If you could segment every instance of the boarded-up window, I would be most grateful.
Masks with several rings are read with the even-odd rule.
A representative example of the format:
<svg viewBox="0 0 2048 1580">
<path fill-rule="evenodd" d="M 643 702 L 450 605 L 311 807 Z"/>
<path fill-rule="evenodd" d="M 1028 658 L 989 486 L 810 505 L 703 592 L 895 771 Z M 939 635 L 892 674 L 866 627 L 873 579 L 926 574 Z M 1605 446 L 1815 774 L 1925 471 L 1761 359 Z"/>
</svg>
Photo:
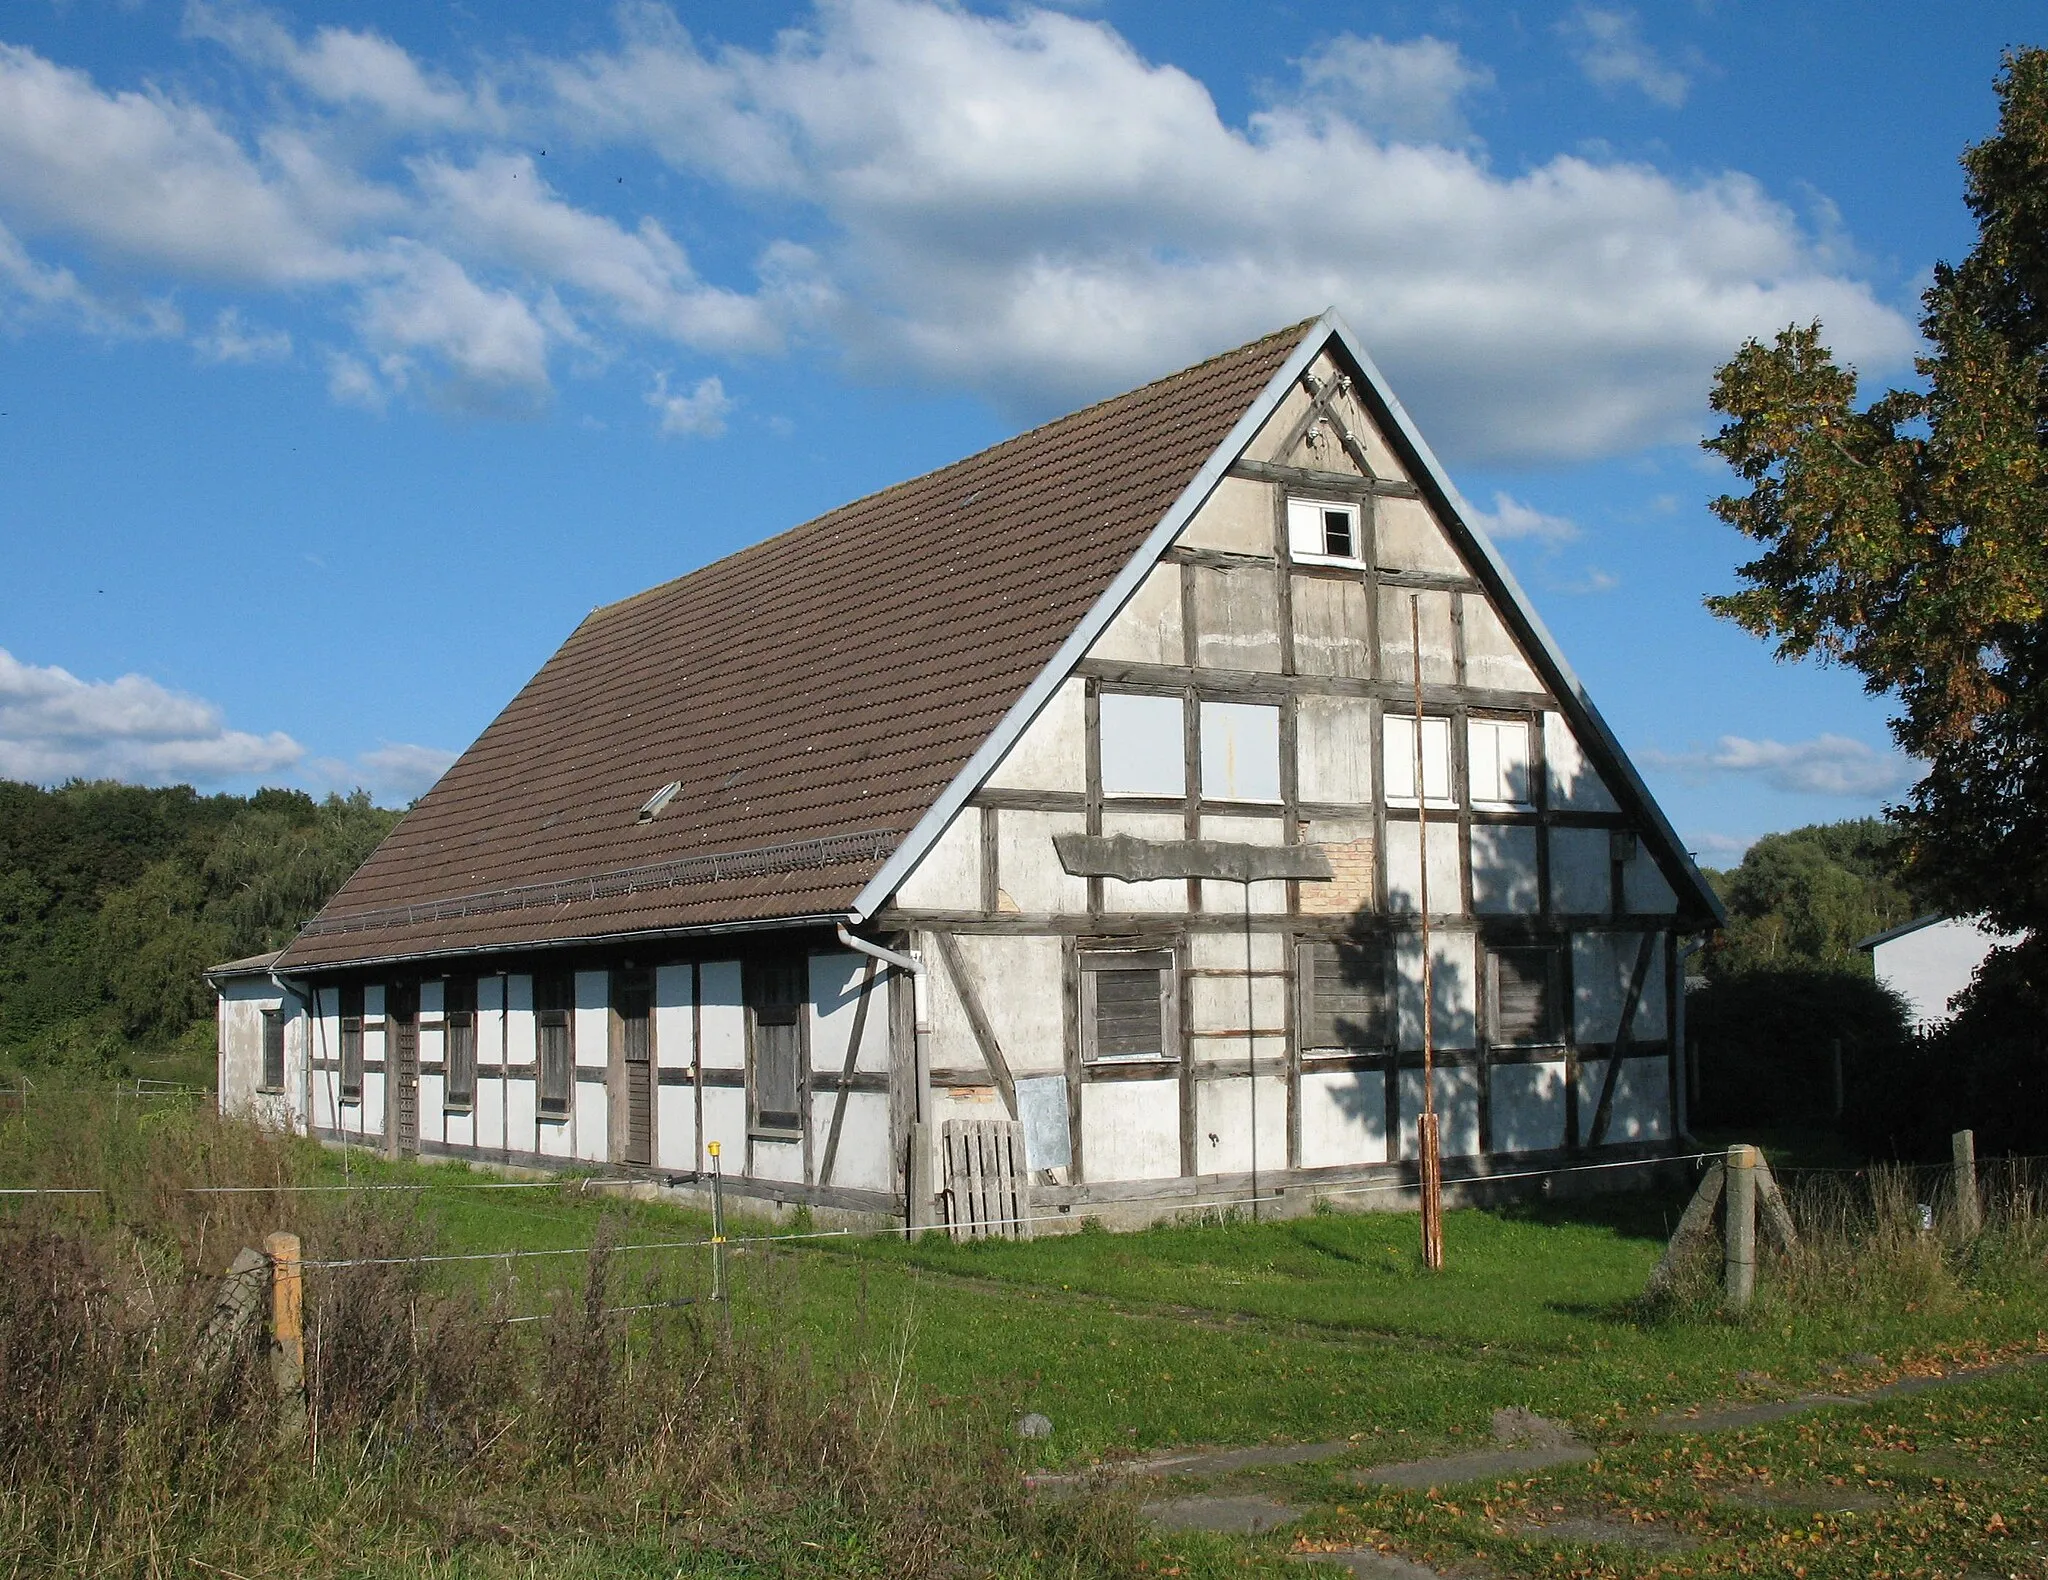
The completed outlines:
<svg viewBox="0 0 2048 1580">
<path fill-rule="evenodd" d="M 364 1059 L 363 1045 L 364 993 L 361 985 L 344 985 L 339 990 L 340 1094 L 343 1101 L 360 1101 L 363 1091 Z"/>
<path fill-rule="evenodd" d="M 1265 705 L 1202 701 L 1199 716 L 1200 738 L 1201 793 L 1205 800 L 1244 801 L 1272 803 L 1280 800 L 1279 708 Z"/>
<path fill-rule="evenodd" d="M 574 1072 L 573 1019 L 573 976 L 567 972 L 536 973 L 533 982 L 539 1077 L 538 1103 L 541 1114 L 558 1117 L 568 1115 L 572 1109 Z"/>
<path fill-rule="evenodd" d="M 1494 950 L 1490 955 L 1492 995 L 1493 1042 L 1497 1044 L 1551 1044 L 1561 1040 L 1561 1017 L 1558 1012 L 1559 966 L 1558 950 L 1548 947 L 1517 947 Z"/>
<path fill-rule="evenodd" d="M 758 1132 L 780 1135 L 800 1134 L 807 962 L 801 957 L 752 962 L 747 971 L 746 991 L 752 1034 L 749 1080 L 750 1126 Z"/>
<path fill-rule="evenodd" d="M 260 1085 L 265 1091 L 282 1091 L 285 1081 L 285 1018 L 281 1009 L 265 1009 L 262 1013 L 262 1039 Z"/>
<path fill-rule="evenodd" d="M 474 978 L 449 978 L 444 985 L 445 1058 L 445 1106 L 454 1109 L 467 1109 L 474 1105 L 476 1074 L 476 983 Z"/>
<path fill-rule="evenodd" d="M 1310 940 L 1301 946 L 1302 1052 L 1310 1056 L 1336 1056 L 1383 1051 L 1392 1043 L 1392 1023 L 1385 942 L 1341 940 Z"/>
<path fill-rule="evenodd" d="M 1104 795 L 1177 798 L 1186 794 L 1184 710 L 1180 696 L 1136 695 L 1104 692 L 1098 700 L 1100 771 Z"/>
<path fill-rule="evenodd" d="M 1525 720 L 1471 719 L 1468 724 L 1468 769 L 1472 803 L 1476 806 L 1492 808 L 1524 808 L 1533 805 L 1530 772 L 1530 727 Z"/>
<path fill-rule="evenodd" d="M 1091 952 L 1081 955 L 1084 1058 L 1090 1062 L 1170 1058 L 1176 1052 L 1175 1019 L 1173 1012 L 1173 956 L 1169 950 Z"/>
</svg>

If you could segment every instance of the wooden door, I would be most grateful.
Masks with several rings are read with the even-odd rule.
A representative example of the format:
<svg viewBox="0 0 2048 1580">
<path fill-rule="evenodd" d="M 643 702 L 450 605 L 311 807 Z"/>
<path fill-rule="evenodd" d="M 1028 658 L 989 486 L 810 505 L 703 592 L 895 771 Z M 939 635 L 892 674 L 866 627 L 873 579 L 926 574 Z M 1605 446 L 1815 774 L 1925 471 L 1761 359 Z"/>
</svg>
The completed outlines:
<svg viewBox="0 0 2048 1580">
<path fill-rule="evenodd" d="M 389 1104 L 390 1130 L 389 1151 L 402 1158 L 419 1155 L 419 1074 L 418 991 L 416 985 L 392 985 L 387 991 L 387 1076 L 391 1090 Z"/>
<path fill-rule="evenodd" d="M 654 1067 L 652 1039 L 652 1010 L 653 988 L 651 974 L 644 971 L 621 971 L 614 975 L 613 992 L 619 1053 L 618 1068 L 623 1081 L 619 1162 L 650 1167 L 654 1160 Z"/>
</svg>

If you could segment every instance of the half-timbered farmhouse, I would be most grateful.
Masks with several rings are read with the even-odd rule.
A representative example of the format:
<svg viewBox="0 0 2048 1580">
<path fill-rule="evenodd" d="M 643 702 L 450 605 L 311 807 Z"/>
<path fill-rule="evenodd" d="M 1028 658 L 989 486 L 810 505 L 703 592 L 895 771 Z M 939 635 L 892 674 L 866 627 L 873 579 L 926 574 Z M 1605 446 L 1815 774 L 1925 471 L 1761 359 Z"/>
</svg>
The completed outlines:
<svg viewBox="0 0 2048 1580">
<path fill-rule="evenodd" d="M 1413 1173 L 1423 1088 L 1425 892 L 1433 983 L 1428 1021 L 1447 1183 L 1668 1152 L 1683 1129 L 1676 941 L 1715 923 L 1716 903 L 1618 743 L 1365 352 L 1333 313 L 1103 402 L 592 614 L 282 954 L 221 968 L 222 1100 L 327 1138 L 525 1166 L 595 1166 L 687 1185 L 717 1161 L 732 1192 L 921 1223 L 961 1212 L 959 1121 L 1002 1120 L 1035 1216 L 1140 1221 L 1200 1202 L 1395 1204 Z"/>
</svg>

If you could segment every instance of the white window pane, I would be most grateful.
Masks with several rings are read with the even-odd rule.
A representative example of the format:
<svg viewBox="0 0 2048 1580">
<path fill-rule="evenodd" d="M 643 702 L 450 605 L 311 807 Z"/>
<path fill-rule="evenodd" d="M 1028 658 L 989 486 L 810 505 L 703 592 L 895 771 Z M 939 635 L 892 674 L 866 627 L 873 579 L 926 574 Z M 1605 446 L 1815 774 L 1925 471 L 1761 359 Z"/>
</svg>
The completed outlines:
<svg viewBox="0 0 2048 1580">
<path fill-rule="evenodd" d="M 1472 798 L 1476 804 L 1515 806 L 1530 805 L 1529 783 L 1530 744 L 1527 724 L 1517 721 L 1471 720 L 1468 738 L 1469 766 Z"/>
<path fill-rule="evenodd" d="M 1204 799 L 1267 802 L 1280 801 L 1279 744 L 1279 709 L 1266 705 L 1202 702 L 1200 710 L 1202 793 Z"/>
<path fill-rule="evenodd" d="M 1415 721 L 1412 716 L 1389 713 L 1383 719 L 1383 769 L 1387 801 L 1414 803 Z M 1422 721 L 1423 770 L 1428 803 L 1432 806 L 1451 806 L 1450 720 L 1426 716 Z"/>
<path fill-rule="evenodd" d="M 1288 524 L 1290 551 L 1297 558 L 1356 562 L 1361 556 L 1358 509 L 1354 504 L 1325 501 L 1290 499 L 1288 503 Z"/>
<path fill-rule="evenodd" d="M 1101 773 L 1104 795 L 1181 797 L 1186 794 L 1183 710 L 1180 698 L 1104 693 L 1099 700 Z"/>
</svg>

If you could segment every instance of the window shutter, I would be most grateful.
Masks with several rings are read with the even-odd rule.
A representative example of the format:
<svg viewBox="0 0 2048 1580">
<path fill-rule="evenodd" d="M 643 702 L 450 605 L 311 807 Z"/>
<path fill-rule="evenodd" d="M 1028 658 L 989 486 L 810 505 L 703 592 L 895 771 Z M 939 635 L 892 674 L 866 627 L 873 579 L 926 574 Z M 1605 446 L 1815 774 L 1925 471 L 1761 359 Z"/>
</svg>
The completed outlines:
<svg viewBox="0 0 2048 1580">
<path fill-rule="evenodd" d="M 444 983 L 445 1069 L 444 1103 L 449 1107 L 462 1108 L 472 1106 L 474 1101 L 476 1066 L 476 1030 L 475 1019 L 476 985 L 474 978 L 451 978 Z"/>
<path fill-rule="evenodd" d="M 1543 948 L 1516 948 L 1496 951 L 1493 956 L 1495 996 L 1493 1041 L 1497 1043 L 1546 1044 L 1557 1040 L 1555 951 Z"/>
<path fill-rule="evenodd" d="M 1305 945 L 1305 975 L 1308 981 L 1305 1050 L 1359 1052 L 1383 1050 L 1391 1043 L 1391 1017 L 1387 991 L 1385 946 L 1377 941 L 1319 940 Z"/>
</svg>

